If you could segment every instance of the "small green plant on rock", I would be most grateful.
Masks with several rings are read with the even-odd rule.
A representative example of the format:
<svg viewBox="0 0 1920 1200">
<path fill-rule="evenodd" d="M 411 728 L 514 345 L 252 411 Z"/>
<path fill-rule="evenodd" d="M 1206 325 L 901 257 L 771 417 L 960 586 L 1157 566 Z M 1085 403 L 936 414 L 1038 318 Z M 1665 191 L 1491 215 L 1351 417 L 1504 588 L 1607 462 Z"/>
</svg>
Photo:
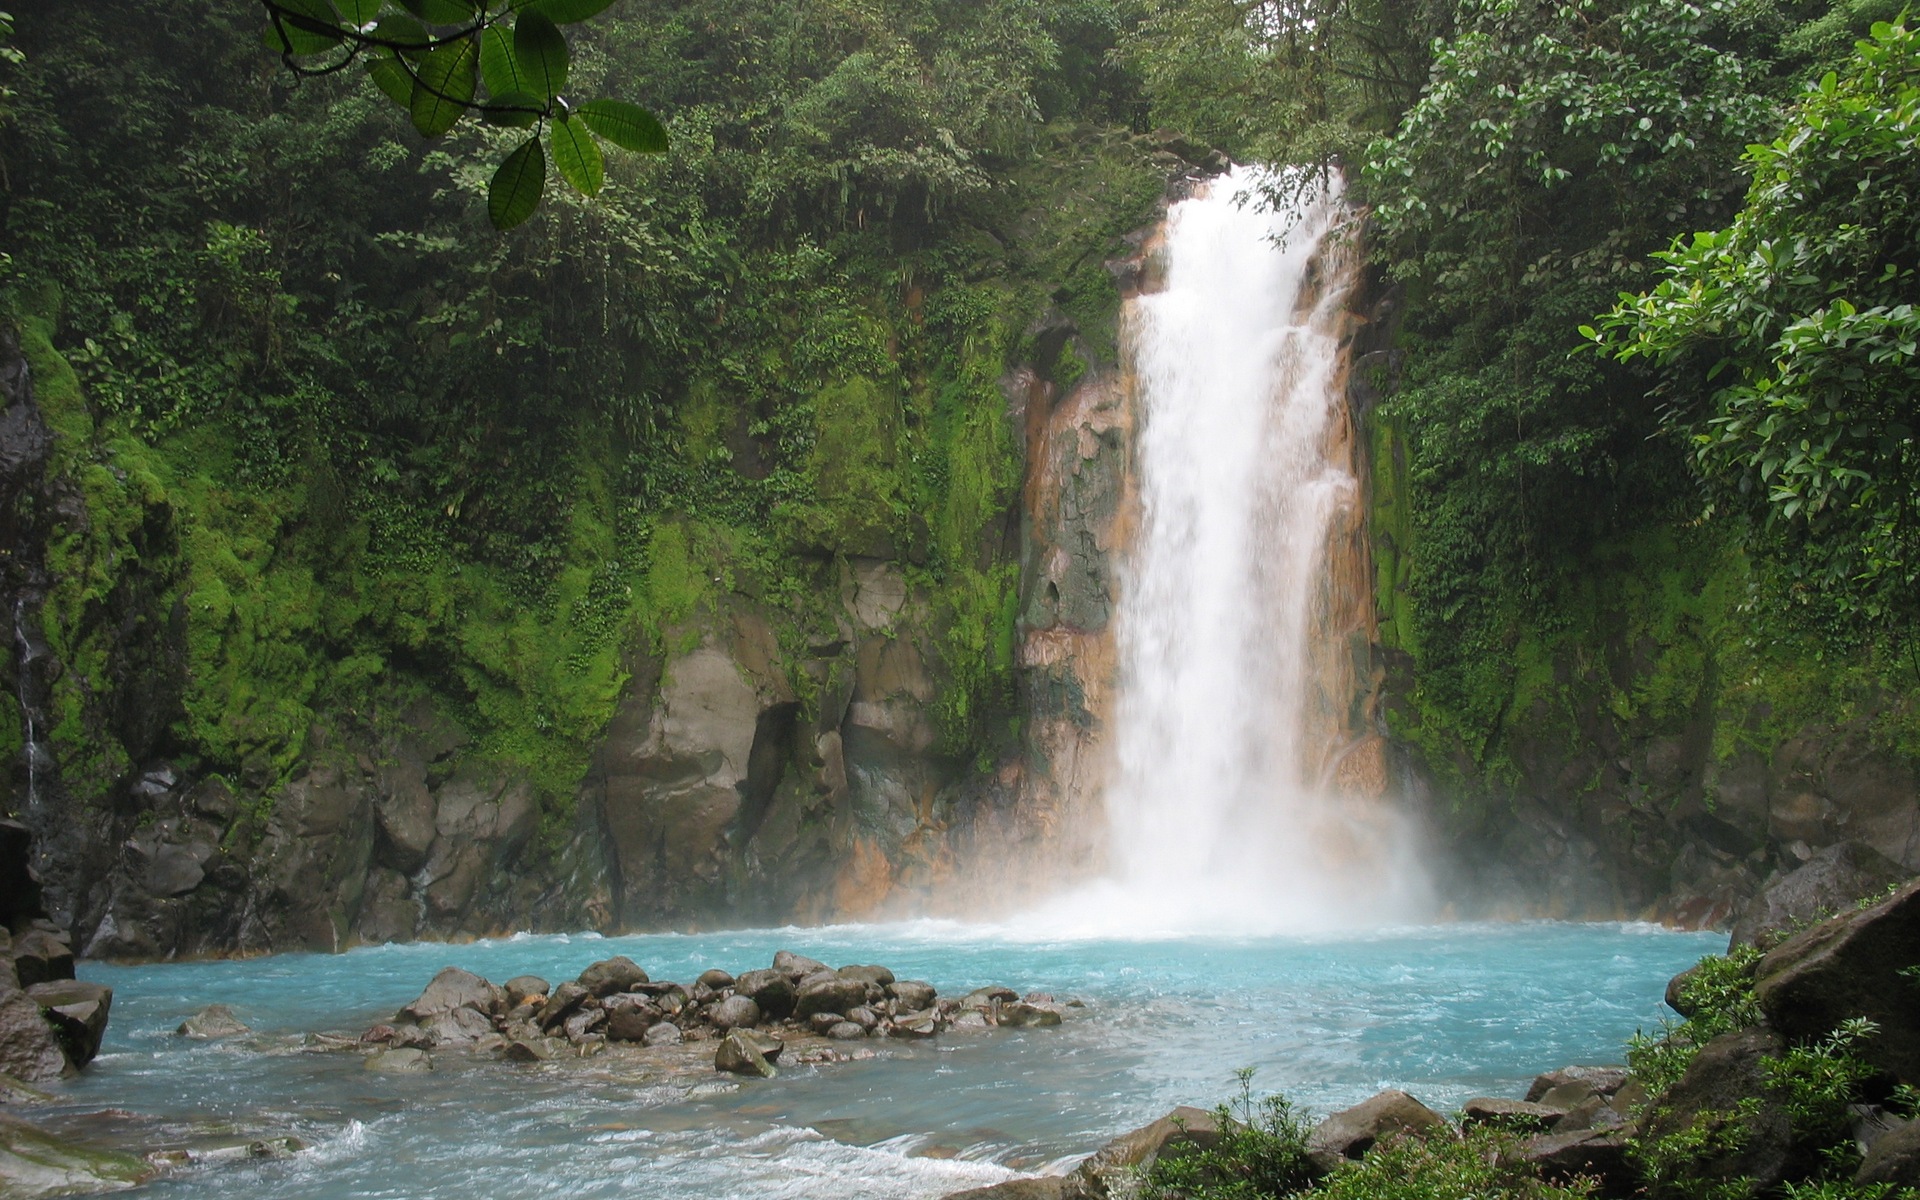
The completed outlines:
<svg viewBox="0 0 1920 1200">
<path fill-rule="evenodd" d="M 1651 1093 L 1657 1093 L 1677 1082 L 1700 1048 L 1717 1036 L 1761 1023 L 1761 1014 L 1754 992 L 1753 973 L 1763 953 L 1757 946 L 1745 945 L 1734 948 L 1726 955 L 1710 955 L 1702 958 L 1680 989 L 1679 1002 L 1691 1015 L 1679 1023 L 1665 1023 L 1655 1034 L 1636 1032 L 1628 1042 L 1627 1059 L 1633 1073 Z"/>
<path fill-rule="evenodd" d="M 1251 1085 L 1253 1069 L 1244 1068 L 1236 1073 L 1241 1091 L 1233 1101 L 1219 1105 L 1214 1115 L 1223 1137 L 1213 1146 L 1157 1159 L 1148 1173 L 1141 1193 L 1143 1200 L 1254 1200 L 1293 1195 L 1311 1187 L 1315 1172 L 1305 1145 L 1312 1126 L 1308 1114 L 1277 1093 L 1255 1101 Z"/>
</svg>

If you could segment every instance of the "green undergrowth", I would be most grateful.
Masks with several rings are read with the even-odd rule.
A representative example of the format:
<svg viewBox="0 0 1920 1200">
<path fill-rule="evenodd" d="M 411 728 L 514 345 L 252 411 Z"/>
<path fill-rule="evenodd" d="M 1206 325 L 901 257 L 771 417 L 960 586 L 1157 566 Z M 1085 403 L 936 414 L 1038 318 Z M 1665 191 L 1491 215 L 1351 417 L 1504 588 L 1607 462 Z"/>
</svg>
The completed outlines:
<svg viewBox="0 0 1920 1200">
<path fill-rule="evenodd" d="M 1652 1095 L 1629 1151 L 1650 1196 L 1672 1200 L 1743 1200 L 1759 1190 L 1753 1180 L 1728 1173 L 1722 1164 L 1736 1159 L 1761 1133 L 1765 1108 L 1782 1113 L 1802 1167 L 1783 1195 L 1824 1200 L 1878 1200 L 1894 1190 L 1851 1183 L 1860 1158 L 1851 1130 L 1852 1106 L 1867 1098 L 1866 1089 L 1881 1074 L 1853 1051 L 1876 1032 L 1872 1021 L 1847 1020 L 1825 1037 L 1788 1045 L 1780 1055 L 1762 1060 L 1765 1094 L 1745 1098 L 1728 1111 L 1700 1111 L 1682 1128 L 1663 1128 L 1657 1137 L 1646 1124 L 1659 1113 L 1662 1093 L 1680 1080 L 1703 1047 L 1717 1037 L 1764 1024 L 1755 993 L 1755 970 L 1764 954 L 1749 944 L 1703 958 L 1685 978 L 1678 999 L 1690 1015 L 1651 1034 L 1638 1033 L 1628 1042 L 1627 1059 L 1634 1075 Z M 1896 1115 L 1914 1115 L 1913 1097 L 1903 1089 L 1891 1098 Z"/>
<path fill-rule="evenodd" d="M 1725 764 L 1744 752 L 1768 756 L 1785 741 L 1809 729 L 1859 722 L 1870 743 L 1905 756 L 1920 756 L 1920 664 L 1913 657 L 1916 640 L 1897 631 L 1869 636 L 1825 618 L 1821 602 L 1757 567 L 1725 524 L 1665 522 L 1579 548 L 1530 588 L 1466 587 L 1463 595 L 1444 601 L 1436 590 L 1427 543 L 1445 532 L 1423 527 L 1436 517 L 1423 504 L 1399 422 L 1391 412 L 1373 421 L 1374 523 L 1382 643 L 1409 656 L 1411 685 L 1397 694 L 1388 717 L 1396 737 L 1415 748 L 1460 810 L 1494 802 L 1532 773 L 1572 757 L 1612 761 L 1595 747 L 1596 723 L 1609 723 L 1628 737 L 1682 736 L 1705 725 L 1711 761 Z"/>
</svg>

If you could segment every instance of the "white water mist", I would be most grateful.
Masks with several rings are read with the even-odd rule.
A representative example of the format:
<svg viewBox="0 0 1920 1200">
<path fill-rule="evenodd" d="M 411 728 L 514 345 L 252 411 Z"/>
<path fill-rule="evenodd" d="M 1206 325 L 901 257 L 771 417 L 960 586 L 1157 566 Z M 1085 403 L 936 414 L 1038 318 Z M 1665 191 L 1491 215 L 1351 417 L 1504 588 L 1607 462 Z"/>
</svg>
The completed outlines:
<svg viewBox="0 0 1920 1200">
<path fill-rule="evenodd" d="M 1109 824 L 1108 877 L 1048 913 L 1110 933 L 1306 931 L 1420 919 L 1427 888 L 1409 826 L 1387 799 L 1333 786 L 1352 688 L 1345 635 L 1329 627 L 1327 573 L 1332 532 L 1357 520 L 1366 498 L 1345 457 L 1328 453 L 1346 421 L 1342 328 L 1357 256 L 1328 240 L 1342 218 L 1338 180 L 1309 190 L 1290 208 L 1271 210 L 1244 197 L 1257 178 L 1244 168 L 1171 209 L 1165 232 L 1165 287 L 1131 301 L 1126 317 L 1142 428 L 1137 444 L 1141 521 L 1126 568 L 1118 616 L 1121 692 L 1109 739 L 1114 758 L 1104 800 Z"/>
</svg>

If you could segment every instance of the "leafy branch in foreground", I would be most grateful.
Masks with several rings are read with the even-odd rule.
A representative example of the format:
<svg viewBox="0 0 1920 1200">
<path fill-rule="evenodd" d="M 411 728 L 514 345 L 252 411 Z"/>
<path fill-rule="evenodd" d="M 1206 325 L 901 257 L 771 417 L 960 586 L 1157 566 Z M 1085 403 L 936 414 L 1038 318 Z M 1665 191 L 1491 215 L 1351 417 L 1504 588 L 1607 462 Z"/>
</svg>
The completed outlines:
<svg viewBox="0 0 1920 1200">
<path fill-rule="evenodd" d="M 1649 293 L 1626 296 L 1583 335 L 1621 362 L 1642 356 L 1668 369 L 1671 405 L 1666 422 L 1689 438 L 1700 472 L 1765 529 L 1801 552 L 1807 574 L 1868 616 L 1912 615 L 1920 562 L 1920 310 L 1913 302 L 1920 255 L 1920 35 L 1905 22 L 1876 24 L 1848 64 L 1810 86 L 1779 138 L 1747 150 L 1753 178 L 1744 208 L 1729 227 L 1683 239 L 1661 254 L 1665 278 Z"/>
<path fill-rule="evenodd" d="M 664 153 L 669 137 L 658 120 L 640 105 L 613 99 L 576 100 L 566 95 L 571 52 L 560 25 L 581 22 L 608 8 L 615 0 L 260 0 L 268 15 L 266 42 L 298 76 L 327 76 L 361 64 L 380 91 L 408 112 L 416 130 L 427 139 L 443 136 L 471 112 L 490 125 L 532 130 L 527 139 L 509 153 L 494 174 L 488 190 L 488 215 L 496 229 L 509 229 L 529 219 L 544 197 L 549 161 L 581 195 L 595 196 L 604 184 L 605 168 L 600 139 L 636 153 Z"/>
</svg>

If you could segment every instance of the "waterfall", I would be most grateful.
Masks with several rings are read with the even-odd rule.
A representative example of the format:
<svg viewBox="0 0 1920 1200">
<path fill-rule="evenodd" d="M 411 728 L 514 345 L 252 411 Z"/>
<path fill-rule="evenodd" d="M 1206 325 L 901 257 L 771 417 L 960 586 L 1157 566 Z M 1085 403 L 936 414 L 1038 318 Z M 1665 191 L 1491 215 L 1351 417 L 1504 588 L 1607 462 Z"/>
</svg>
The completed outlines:
<svg viewBox="0 0 1920 1200">
<path fill-rule="evenodd" d="M 1165 287 L 1130 301 L 1125 317 L 1141 431 L 1135 446 L 1140 519 L 1125 566 L 1118 616 L 1119 695 L 1109 740 L 1107 879 L 1071 899 L 1078 918 L 1112 932 L 1303 931 L 1417 918 L 1426 887 L 1410 828 L 1386 794 L 1383 746 L 1355 699 L 1368 690 L 1354 661 L 1367 655 L 1373 617 L 1361 487 L 1346 406 L 1345 328 L 1358 255 L 1335 231 L 1343 216 L 1338 179 L 1308 187 L 1291 208 L 1269 209 L 1244 195 L 1258 177 L 1244 167 L 1170 209 L 1161 253 Z M 1374 756 L 1369 770 L 1347 769 L 1356 747 Z"/>
</svg>

